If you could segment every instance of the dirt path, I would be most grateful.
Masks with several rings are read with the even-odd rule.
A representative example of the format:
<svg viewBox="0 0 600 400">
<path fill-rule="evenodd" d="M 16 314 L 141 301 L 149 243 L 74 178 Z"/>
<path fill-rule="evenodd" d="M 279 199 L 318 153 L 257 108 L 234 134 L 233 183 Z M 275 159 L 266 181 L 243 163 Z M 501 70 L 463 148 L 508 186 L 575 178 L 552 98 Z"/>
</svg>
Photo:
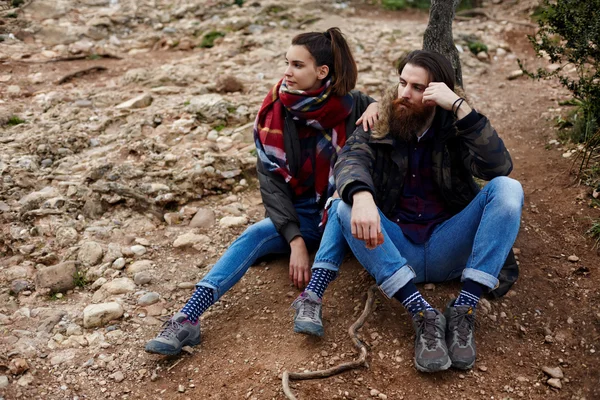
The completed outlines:
<svg viewBox="0 0 600 400">
<path fill-rule="evenodd" d="M 571 162 L 556 145 L 547 144 L 557 137 L 552 119 L 557 113 L 557 100 L 566 97 L 566 93 L 546 83 L 533 82 L 525 78 L 506 80 L 507 75 L 518 67 L 513 58 L 493 62 L 481 69 L 480 76 L 465 76 L 465 86 L 477 109 L 487 115 L 508 146 L 516 166 L 511 176 L 523 183 L 525 198 L 521 230 L 516 243 L 522 276 L 507 297 L 492 302 L 488 312 L 479 311 L 477 336 L 478 358 L 475 369 L 468 372 L 452 371 L 426 376 L 413 368 L 413 330 L 401 305 L 378 294 L 375 310 L 360 333 L 370 350 L 369 367 L 323 380 L 295 383 L 291 386 L 300 399 L 354 399 L 381 398 L 410 400 L 427 399 L 600 399 L 600 279 L 598 247 L 584 233 L 600 213 L 590 206 L 590 188 L 573 185 L 573 177 L 568 173 Z M 130 362 L 122 366 L 129 378 L 120 385 L 109 380 L 88 382 L 88 373 L 77 367 L 87 361 L 84 356 L 75 367 L 36 371 L 35 389 L 9 388 L 3 398 L 84 399 L 117 398 L 130 399 L 284 399 L 280 379 L 283 369 L 296 371 L 324 368 L 356 356 L 346 330 L 361 312 L 366 290 L 373 282 L 359 264 L 350 258 L 344 263 L 340 278 L 331 285 L 324 298 L 325 338 L 317 339 L 293 334 L 289 305 L 298 293 L 288 284 L 286 259 L 269 260 L 255 267 L 202 318 L 203 342 L 194 352 L 172 360 L 145 354 L 142 346 L 159 329 L 136 320 L 122 327 L 124 335 L 117 340 L 120 346 L 107 349 L 102 355 L 126 355 Z M 99 65 L 109 68 L 105 75 L 84 77 L 72 85 L 99 85 L 133 67 L 175 60 L 190 53 L 142 53 L 126 60 L 76 61 L 50 65 L 12 64 L 13 72 L 22 76 L 51 71 L 55 79 L 78 69 Z M 162 248 L 154 254 L 155 263 L 173 267 L 148 288 L 158 291 L 182 281 L 195 281 L 199 270 L 193 265 L 199 256 L 196 251 Z M 504 39 L 517 57 L 533 62 L 534 56 L 524 39 L 528 28 L 513 30 Z M 460 286 L 452 281 L 425 293 L 432 304 L 441 309 Z M 541 367 L 559 367 L 563 370 L 562 389 L 550 388 Z M 179 308 L 190 293 L 185 289 L 165 295 L 167 308 Z M 253 205 L 248 214 L 255 219 L 261 219 L 262 211 L 257 190 L 249 190 L 245 195 Z M 426 15 L 412 12 L 385 14 L 385 18 L 408 17 L 414 23 L 425 24 Z M 75 292 L 64 306 L 86 300 L 86 294 Z M 224 195 L 207 200 L 205 204 L 224 202 Z M 63 383 L 70 385 L 68 396 L 60 390 Z M 242 229 L 222 238 L 225 244 Z M 381 14 L 363 21 L 375 24 Z M 569 255 L 577 255 L 579 262 L 567 261 Z"/>
</svg>

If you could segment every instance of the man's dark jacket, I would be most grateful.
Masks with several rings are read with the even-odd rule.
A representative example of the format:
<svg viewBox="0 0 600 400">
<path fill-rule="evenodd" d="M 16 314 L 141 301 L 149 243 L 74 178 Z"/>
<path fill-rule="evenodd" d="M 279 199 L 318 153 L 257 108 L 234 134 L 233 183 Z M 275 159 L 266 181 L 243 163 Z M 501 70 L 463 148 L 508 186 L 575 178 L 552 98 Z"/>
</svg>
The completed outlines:
<svg viewBox="0 0 600 400">
<path fill-rule="evenodd" d="M 257 170 L 261 195 L 266 211 L 266 215 L 271 219 L 279 233 L 285 238 L 288 243 L 296 236 L 301 236 L 298 217 L 294 205 L 294 194 L 292 189 L 278 173 L 270 171 L 258 159 Z M 300 167 L 300 143 L 295 123 L 292 115 L 286 110 L 284 125 L 284 147 L 291 175 L 295 177 Z M 355 123 L 374 100 L 359 91 L 354 90 L 350 92 L 353 98 L 353 105 L 352 110 L 346 121 L 346 133 L 349 137 L 356 127 Z M 323 198 L 320 206 L 322 209 L 327 199 Z"/>
<path fill-rule="evenodd" d="M 472 176 L 485 180 L 508 175 L 512 169 L 512 161 L 506 148 L 486 117 L 474 111 L 456 123 L 452 113 L 437 107 L 436 114 L 433 122 L 434 136 L 432 160 L 434 181 L 449 212 L 454 215 L 466 207 L 480 190 Z M 377 206 L 388 218 L 392 217 L 403 191 L 403 186 L 408 167 L 408 143 L 395 139 L 389 134 L 381 138 L 375 138 L 359 126 L 347 141 L 338 159 L 335 169 L 336 186 L 340 195 L 345 202 L 352 204 L 352 196 L 359 191 L 367 190 L 373 194 Z M 499 276 L 500 284 L 495 295 L 502 295 L 512 286 L 518 275 L 518 267 L 511 251 Z M 379 120 L 378 126 L 388 126 L 386 121 Z"/>
</svg>

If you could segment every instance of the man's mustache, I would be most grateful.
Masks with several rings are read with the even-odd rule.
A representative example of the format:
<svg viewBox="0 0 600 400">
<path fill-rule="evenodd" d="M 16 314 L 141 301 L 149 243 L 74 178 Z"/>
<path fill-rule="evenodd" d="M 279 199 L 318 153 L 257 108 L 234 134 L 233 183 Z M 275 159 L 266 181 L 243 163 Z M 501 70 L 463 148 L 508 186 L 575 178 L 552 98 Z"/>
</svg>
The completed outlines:
<svg viewBox="0 0 600 400">
<path fill-rule="evenodd" d="M 401 98 L 397 98 L 392 101 L 393 108 L 397 109 L 399 105 L 402 105 L 408 108 L 412 108 L 413 106 L 407 99 Z"/>
</svg>

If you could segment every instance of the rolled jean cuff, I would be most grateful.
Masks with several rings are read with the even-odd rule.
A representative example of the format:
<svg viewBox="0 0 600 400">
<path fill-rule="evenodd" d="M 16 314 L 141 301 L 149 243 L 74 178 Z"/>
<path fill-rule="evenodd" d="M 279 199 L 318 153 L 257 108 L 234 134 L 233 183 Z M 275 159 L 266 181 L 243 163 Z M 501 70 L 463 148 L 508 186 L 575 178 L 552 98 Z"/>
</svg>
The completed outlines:
<svg viewBox="0 0 600 400">
<path fill-rule="evenodd" d="M 381 291 L 383 292 L 386 297 L 390 298 L 401 288 L 417 276 L 409 265 L 406 264 L 403 266 L 390 277 L 383 282 L 380 286 Z"/>
<path fill-rule="evenodd" d="M 461 281 L 464 281 L 468 279 L 474 281 L 491 289 L 494 289 L 499 284 L 499 280 L 494 276 L 485 272 L 471 268 L 465 268 L 462 274 Z"/>
<path fill-rule="evenodd" d="M 335 273 L 334 279 L 337 278 L 339 270 L 339 266 L 334 263 L 330 261 L 324 260 L 314 261 L 312 268 L 311 266 L 311 271 L 318 268 L 327 270 L 332 271 Z"/>
<path fill-rule="evenodd" d="M 197 288 L 201 287 L 205 287 L 211 289 L 213 292 L 213 301 L 215 302 L 220 298 L 220 294 L 218 288 L 214 285 L 208 282 L 204 281 L 200 281 L 194 286 Z"/>
</svg>

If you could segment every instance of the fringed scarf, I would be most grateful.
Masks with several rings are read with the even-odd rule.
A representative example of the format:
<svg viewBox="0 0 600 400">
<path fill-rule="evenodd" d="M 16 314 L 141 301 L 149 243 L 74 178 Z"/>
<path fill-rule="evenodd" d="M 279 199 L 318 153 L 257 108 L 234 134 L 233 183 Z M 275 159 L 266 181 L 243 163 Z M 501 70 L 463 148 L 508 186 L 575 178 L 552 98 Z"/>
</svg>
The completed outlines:
<svg viewBox="0 0 600 400">
<path fill-rule="evenodd" d="M 312 163 L 306 163 L 302 166 L 303 172 L 298 176 L 309 176 L 311 172 L 315 174 L 314 185 L 317 203 L 324 197 L 327 198 L 334 194 L 335 188 L 333 169 L 338 155 L 346 140 L 345 118 L 350 114 L 353 102 L 350 94 L 343 96 L 331 96 L 331 89 L 332 80 L 328 80 L 322 87 L 314 91 L 288 90 L 282 79 L 270 91 L 264 100 L 256 119 L 254 126 L 254 138 L 258 157 L 267 170 L 280 174 L 292 188 L 297 196 L 301 195 L 310 189 L 301 181 L 291 175 L 284 146 L 284 107 L 294 116 L 307 126 L 313 128 L 317 137 L 314 171 L 306 171 L 313 168 Z"/>
</svg>

